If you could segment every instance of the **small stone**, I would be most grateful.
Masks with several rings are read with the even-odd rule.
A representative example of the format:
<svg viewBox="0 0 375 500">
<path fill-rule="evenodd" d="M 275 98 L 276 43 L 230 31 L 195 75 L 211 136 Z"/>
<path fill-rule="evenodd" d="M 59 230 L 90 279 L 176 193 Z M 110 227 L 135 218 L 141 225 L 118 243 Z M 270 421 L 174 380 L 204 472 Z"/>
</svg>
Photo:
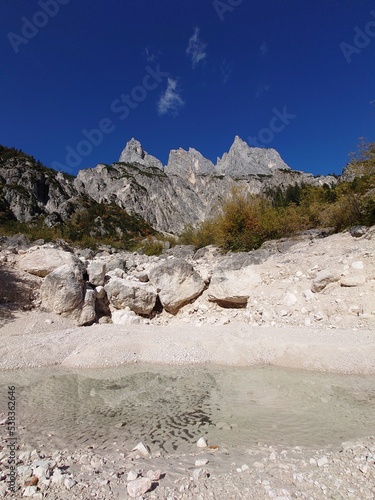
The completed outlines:
<svg viewBox="0 0 375 500">
<path fill-rule="evenodd" d="M 209 461 L 206 459 L 199 459 L 195 461 L 195 466 L 197 467 L 201 467 L 207 464 L 208 464 Z"/>
<path fill-rule="evenodd" d="M 249 470 L 249 466 L 247 464 L 243 464 L 241 467 L 242 472 L 243 471 L 245 471 Z"/>
<path fill-rule="evenodd" d="M 360 286 L 366 283 L 366 279 L 365 276 L 349 276 L 343 277 L 340 281 L 340 285 L 343 287 L 355 287 Z"/>
<path fill-rule="evenodd" d="M 325 456 L 321 457 L 321 458 L 317 460 L 317 466 L 320 467 L 321 467 L 328 464 L 328 460 L 326 456 Z"/>
<path fill-rule="evenodd" d="M 25 466 L 19 466 L 17 467 L 17 471 L 18 475 L 23 477 L 24 478 L 28 478 L 32 476 L 32 468 L 29 466 L 23 465 Z"/>
<path fill-rule="evenodd" d="M 151 489 L 152 485 L 151 479 L 144 477 L 145 478 L 140 478 L 129 482 L 127 486 L 127 491 L 130 497 L 134 498 L 138 497 L 142 495 Z"/>
<path fill-rule="evenodd" d="M 127 423 L 125 422 L 120 422 L 114 426 L 116 427 L 114 428 L 120 428 L 125 427 Z"/>
<path fill-rule="evenodd" d="M 51 478 L 52 483 L 59 485 L 62 485 L 64 481 L 64 477 L 65 477 L 62 473 L 60 469 L 56 468 L 58 469 L 55 469 L 53 474 Z"/>
<path fill-rule="evenodd" d="M 137 451 L 143 456 L 149 456 L 150 454 L 150 448 L 142 442 L 140 442 L 134 447 L 132 451 Z"/>
<path fill-rule="evenodd" d="M 203 469 L 201 468 L 197 468 L 193 470 L 192 477 L 194 481 L 197 481 L 207 476 L 207 472 Z"/>
<path fill-rule="evenodd" d="M 28 462 L 30 459 L 31 455 L 30 451 L 24 451 L 26 452 L 21 452 L 18 457 L 19 461 L 23 462 L 24 463 Z"/>
<path fill-rule="evenodd" d="M 202 437 L 197 441 L 197 447 L 200 448 L 204 448 L 208 446 L 208 442 L 207 442 L 206 438 Z"/>
<path fill-rule="evenodd" d="M 253 463 L 254 467 L 257 468 L 263 468 L 264 466 L 265 465 L 261 462 L 257 461 Z"/>
<path fill-rule="evenodd" d="M 317 465 L 317 463 L 316 459 L 312 458 L 311 457 L 309 463 L 312 465 Z"/>
<path fill-rule="evenodd" d="M 356 261 L 352 263 L 351 267 L 354 269 L 363 269 L 364 267 L 363 261 Z"/>
<path fill-rule="evenodd" d="M 161 478 L 162 474 L 160 470 L 152 471 L 154 470 L 149 470 L 148 472 L 147 470 L 146 477 L 147 477 L 153 481 L 159 481 Z"/>
<path fill-rule="evenodd" d="M 25 483 L 25 486 L 36 486 L 38 484 L 39 478 L 37 476 L 33 476 L 32 478 Z"/>
<path fill-rule="evenodd" d="M 368 230 L 369 229 L 365 226 L 354 226 L 350 228 L 350 232 L 351 236 L 357 238 L 362 236 L 366 234 Z"/>
<path fill-rule="evenodd" d="M 51 319 L 47 319 L 46 318 L 45 323 L 50 325 L 54 323 L 55 322 Z"/>
<path fill-rule="evenodd" d="M 37 489 L 36 486 L 27 486 L 23 493 L 23 496 L 26 497 L 30 497 L 35 496 L 33 495 L 37 493 Z"/>
<path fill-rule="evenodd" d="M 69 490 L 74 487 L 77 483 L 76 481 L 70 478 L 66 478 L 65 480 L 64 478 L 64 486 Z"/>
<path fill-rule="evenodd" d="M 137 471 L 133 470 L 130 470 L 127 475 L 127 481 L 133 481 L 137 479 L 139 475 Z"/>
<path fill-rule="evenodd" d="M 360 465 L 359 470 L 365 475 L 366 475 L 368 471 L 368 466 L 369 465 L 365 464 L 361 466 Z"/>
<path fill-rule="evenodd" d="M 284 305 L 289 307 L 294 305 L 297 301 L 297 299 L 296 295 L 288 291 L 285 296 L 283 302 Z"/>
<path fill-rule="evenodd" d="M 271 461 L 275 461 L 276 459 L 276 454 L 273 452 L 272 451 L 269 458 Z"/>
<path fill-rule="evenodd" d="M 33 467 L 33 471 L 35 476 L 40 479 L 49 479 L 51 475 L 51 472 L 48 466 L 39 466 L 37 467 Z"/>
<path fill-rule="evenodd" d="M 316 321 L 320 321 L 324 319 L 324 313 L 323 315 L 322 311 L 318 311 L 314 314 L 314 318 Z"/>
</svg>

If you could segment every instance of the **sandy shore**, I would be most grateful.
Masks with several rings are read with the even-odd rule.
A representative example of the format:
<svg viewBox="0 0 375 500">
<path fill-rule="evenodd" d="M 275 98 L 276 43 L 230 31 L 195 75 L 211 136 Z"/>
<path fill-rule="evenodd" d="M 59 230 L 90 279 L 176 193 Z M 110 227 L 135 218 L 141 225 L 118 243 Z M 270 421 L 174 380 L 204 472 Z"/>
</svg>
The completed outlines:
<svg viewBox="0 0 375 500">
<path fill-rule="evenodd" d="M 243 366 L 264 364 L 301 369 L 342 373 L 375 374 L 375 331 L 357 330 L 257 327 L 242 323 L 233 323 L 223 326 L 209 326 L 197 327 L 184 323 L 171 326 L 137 325 L 125 326 L 105 324 L 82 328 L 74 327 L 69 321 L 49 313 L 30 312 L 17 314 L 13 321 L 7 323 L 0 330 L 1 339 L 0 350 L 0 369 L 4 370 L 45 366 L 59 364 L 68 367 L 106 367 L 139 362 L 165 364 L 209 364 Z"/>
</svg>

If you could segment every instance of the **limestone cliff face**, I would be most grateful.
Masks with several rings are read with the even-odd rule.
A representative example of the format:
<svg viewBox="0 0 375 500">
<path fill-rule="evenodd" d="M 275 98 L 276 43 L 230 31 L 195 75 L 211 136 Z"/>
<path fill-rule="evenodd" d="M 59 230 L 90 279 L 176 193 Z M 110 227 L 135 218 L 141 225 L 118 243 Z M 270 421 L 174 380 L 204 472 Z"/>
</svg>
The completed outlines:
<svg viewBox="0 0 375 500">
<path fill-rule="evenodd" d="M 255 148 L 249 147 L 247 143 L 237 136 L 236 136 L 233 144 L 228 153 L 225 153 L 222 158 L 218 158 L 217 167 L 217 171 L 222 174 L 235 178 L 240 179 L 255 175 L 270 175 L 276 170 L 280 169 L 289 170 L 290 168 L 281 158 L 279 154 L 276 150 L 268 148 Z"/>
<path fill-rule="evenodd" d="M 260 194 L 270 188 L 280 187 L 285 190 L 289 185 L 305 183 L 315 185 L 338 182 L 334 177 L 314 177 L 310 174 L 291 170 L 274 149 L 252 148 L 237 136 L 230 150 L 215 165 L 191 147 L 188 151 L 181 149 L 170 151 L 168 164 L 164 167 L 158 159 L 146 152 L 137 140 L 131 139 L 121 153 L 119 161 L 111 165 L 100 164 L 94 168 L 81 170 L 75 179 L 65 174 L 48 169 L 26 155 L 7 158 L 0 156 L 0 207 L 5 204 L 18 220 L 27 221 L 40 214 L 63 220 L 67 218 L 82 196 L 88 197 L 98 202 L 114 203 L 131 214 L 139 215 L 159 231 L 179 234 L 187 224 L 195 224 L 217 212 L 217 208 L 233 187 L 238 186 L 250 193 Z"/>
<path fill-rule="evenodd" d="M 142 146 L 140 142 L 133 138 L 126 144 L 126 146 L 119 157 L 119 162 L 128 163 L 135 163 L 146 166 L 155 167 L 163 169 L 162 163 L 156 158 L 150 155 L 144 151 Z"/>
<path fill-rule="evenodd" d="M 37 215 L 50 215 L 54 214 L 57 218 L 63 218 L 68 216 L 71 211 L 71 200 L 78 194 L 74 187 L 72 178 L 66 174 L 49 169 L 43 166 L 27 155 L 20 154 L 6 159 L 0 155 L 0 185 L 2 184 L 0 196 L 7 205 L 17 220 L 24 221 L 28 221 Z"/>
</svg>

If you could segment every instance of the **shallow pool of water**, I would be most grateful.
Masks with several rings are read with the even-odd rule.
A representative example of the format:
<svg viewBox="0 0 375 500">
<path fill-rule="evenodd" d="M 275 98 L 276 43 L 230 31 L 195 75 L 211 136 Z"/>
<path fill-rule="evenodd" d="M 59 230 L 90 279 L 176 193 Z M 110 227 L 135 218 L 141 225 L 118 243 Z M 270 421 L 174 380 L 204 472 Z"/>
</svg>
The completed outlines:
<svg viewBox="0 0 375 500">
<path fill-rule="evenodd" d="M 18 430 L 21 440 L 29 445 L 46 449 L 86 447 L 92 445 L 99 451 L 109 451 L 115 449 L 128 449 L 141 440 L 150 445 L 153 451 L 160 449 L 169 452 L 191 450 L 191 445 L 202 435 L 207 435 L 211 444 L 227 447 L 238 446 L 250 447 L 258 443 L 285 446 L 300 446 L 312 448 L 339 444 L 343 441 L 364 437 L 375 433 L 375 376 L 354 376 L 314 373 L 269 367 L 236 368 L 191 366 L 187 367 L 173 367 L 134 365 L 111 369 L 74 372 L 55 367 L 35 370 L 0 373 L 1 412 L 6 413 L 7 384 L 16 385 Z"/>
</svg>

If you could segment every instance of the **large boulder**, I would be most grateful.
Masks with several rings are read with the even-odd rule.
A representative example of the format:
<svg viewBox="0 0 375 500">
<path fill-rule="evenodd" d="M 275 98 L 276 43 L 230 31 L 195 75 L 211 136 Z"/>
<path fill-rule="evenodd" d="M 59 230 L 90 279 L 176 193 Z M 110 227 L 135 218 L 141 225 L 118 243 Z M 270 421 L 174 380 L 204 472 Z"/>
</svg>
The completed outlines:
<svg viewBox="0 0 375 500">
<path fill-rule="evenodd" d="M 156 288 L 161 302 L 165 309 L 172 314 L 176 314 L 180 308 L 201 294 L 205 288 L 205 284 L 202 278 L 189 263 L 182 259 L 175 259 L 166 261 L 152 269 L 149 273 L 149 277 L 150 281 Z"/>
<path fill-rule="evenodd" d="M 82 274 L 79 268 L 73 268 L 68 265 L 63 265 L 48 274 L 42 284 L 41 289 L 41 293 L 42 307 L 58 314 L 68 314 L 81 307 L 84 296 L 84 283 L 82 278 Z"/>
<path fill-rule="evenodd" d="M 21 257 L 19 265 L 22 270 L 37 276 L 44 277 L 56 269 L 64 265 L 73 266 L 77 266 L 81 265 L 80 260 L 71 253 L 55 248 L 40 248 L 30 251 Z"/>
<path fill-rule="evenodd" d="M 248 300 L 253 286 L 261 282 L 261 276 L 253 270 L 250 266 L 240 270 L 226 270 L 222 269 L 214 271 L 211 280 L 208 297 L 210 301 L 214 301 L 221 305 L 228 307 L 232 306 L 235 307 L 246 306 Z"/>
<path fill-rule="evenodd" d="M 147 284 L 142 283 L 138 281 L 131 281 L 115 277 L 112 277 L 108 283 L 104 287 L 111 305 L 117 309 L 125 309 L 127 306 L 132 311 L 138 314 L 147 315 L 151 313 L 155 306 L 157 295 L 154 289 Z"/>
<path fill-rule="evenodd" d="M 259 263 L 263 258 L 259 253 L 248 253 L 235 254 L 224 258 L 220 263 L 213 271 L 210 284 L 208 291 L 208 297 L 210 301 L 213 301 L 225 307 L 245 307 L 251 293 L 252 288 L 261 282 L 261 276 L 255 271 L 253 263 Z"/>
</svg>

